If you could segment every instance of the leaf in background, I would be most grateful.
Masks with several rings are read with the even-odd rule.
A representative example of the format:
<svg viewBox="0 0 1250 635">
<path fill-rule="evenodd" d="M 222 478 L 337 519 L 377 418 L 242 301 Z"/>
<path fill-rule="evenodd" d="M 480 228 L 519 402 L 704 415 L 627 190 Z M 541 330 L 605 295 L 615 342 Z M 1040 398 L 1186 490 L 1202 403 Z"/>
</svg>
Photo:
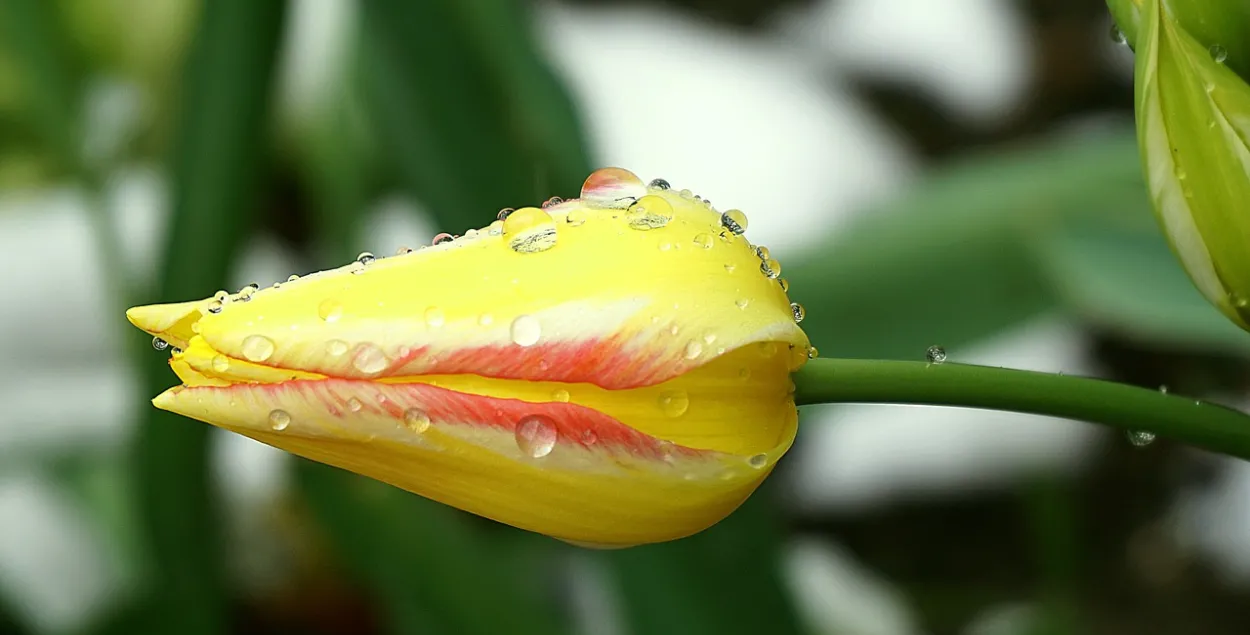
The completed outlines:
<svg viewBox="0 0 1250 635">
<path fill-rule="evenodd" d="M 544 635 L 564 632 L 553 608 L 527 597 L 512 585 L 506 562 L 493 556 L 496 547 L 477 534 L 468 517 L 456 511 L 389 486 L 302 459 L 296 468 L 300 484 L 320 525 L 327 530 L 344 560 L 382 603 L 392 633 L 410 635 L 437 632 L 461 635 Z"/>
<path fill-rule="evenodd" d="M 81 137 L 79 112 L 81 107 L 82 79 L 72 60 L 73 56 L 56 4 L 45 0 L 3 0 L 0 5 L 0 45 L 10 54 L 20 82 L 20 93 L 25 99 L 25 110 L 42 140 L 56 157 L 62 170 L 71 171 L 80 168 L 77 143 Z"/>
<path fill-rule="evenodd" d="M 523 30 L 522 4 L 509 0 L 407 2 L 403 0 L 369 0 L 364 3 L 363 73 L 376 129 L 393 156 L 409 190 L 434 214 L 440 227 L 451 232 L 482 225 L 500 208 L 535 205 L 550 195 L 574 196 L 590 171 L 568 100 Z"/>
<path fill-rule="evenodd" d="M 1154 207 L 1164 231 L 1190 278 L 1206 298 L 1235 323 L 1250 331 L 1250 86 L 1182 28 L 1158 0 L 1149 0 L 1144 6 L 1136 65 L 1136 114 L 1143 167 Z"/>
<path fill-rule="evenodd" d="M 784 275 L 792 282 L 792 296 L 808 310 L 804 329 L 824 354 L 842 357 L 921 359 L 929 345 L 955 346 L 1011 326 L 1055 306 L 1055 300 L 1028 248 L 1036 234 L 1073 216 L 1107 213 L 1114 210 L 1142 213 L 1145 203 L 1135 145 L 1130 134 L 1116 134 L 1063 141 L 1052 146 L 991 155 L 935 175 L 903 196 L 860 215 L 821 245 L 785 262 Z"/>
<path fill-rule="evenodd" d="M 254 2 L 250 0 L 217 0 L 204 5 L 182 77 L 181 108 L 171 163 L 173 213 L 165 245 L 163 279 L 156 296 L 160 300 L 208 296 L 223 284 L 256 205 L 253 196 L 263 154 L 270 88 L 287 7 L 286 2 Z M 219 514 L 210 489 L 206 450 L 210 427 L 148 406 L 136 437 L 133 460 L 144 525 L 154 567 L 154 604 L 164 631 L 188 635 L 225 633 L 226 607 Z M 148 351 L 141 365 L 149 398 L 171 385 L 173 378 L 164 360 Z"/>
</svg>

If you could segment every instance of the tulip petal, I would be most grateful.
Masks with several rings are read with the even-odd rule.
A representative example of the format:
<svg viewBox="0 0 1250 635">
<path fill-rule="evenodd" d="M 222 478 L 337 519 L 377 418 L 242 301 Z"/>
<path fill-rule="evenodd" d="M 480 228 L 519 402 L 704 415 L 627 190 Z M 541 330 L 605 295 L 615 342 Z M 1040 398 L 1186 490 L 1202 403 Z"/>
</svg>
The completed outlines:
<svg viewBox="0 0 1250 635">
<path fill-rule="evenodd" d="M 201 300 L 168 304 L 163 304 L 135 307 L 128 310 L 126 316 L 133 325 L 154 336 L 159 337 L 175 346 L 185 348 L 188 342 L 194 335 L 193 325 L 201 319 L 207 300 Z"/>
</svg>

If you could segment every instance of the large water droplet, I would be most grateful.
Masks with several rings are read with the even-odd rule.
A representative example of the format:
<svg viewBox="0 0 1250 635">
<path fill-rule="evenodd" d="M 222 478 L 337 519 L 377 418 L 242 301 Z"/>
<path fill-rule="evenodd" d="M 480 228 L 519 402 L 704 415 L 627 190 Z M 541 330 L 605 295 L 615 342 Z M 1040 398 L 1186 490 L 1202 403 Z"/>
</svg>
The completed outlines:
<svg viewBox="0 0 1250 635">
<path fill-rule="evenodd" d="M 328 323 L 332 323 L 337 321 L 341 318 L 343 311 L 343 307 L 341 303 L 333 299 L 326 299 L 321 302 L 318 307 L 318 314 L 319 318 Z"/>
<path fill-rule="evenodd" d="M 749 457 L 747 461 L 749 466 L 755 469 L 762 469 L 768 465 L 768 459 L 767 454 L 761 453 Z"/>
<path fill-rule="evenodd" d="M 535 253 L 545 251 L 555 246 L 557 239 L 556 227 L 553 219 L 546 211 L 532 207 L 515 210 L 503 223 L 503 234 L 509 241 L 510 248 L 519 253 Z"/>
<path fill-rule="evenodd" d="M 359 346 L 356 351 L 353 360 L 353 366 L 362 373 L 370 374 L 374 374 L 384 371 L 389 364 L 389 361 L 384 353 L 377 346 L 367 343 Z"/>
<path fill-rule="evenodd" d="M 667 391 L 661 394 L 658 402 L 662 412 L 667 416 L 675 418 L 681 416 L 687 412 L 690 403 L 688 394 L 684 391 L 678 390 L 673 391 Z"/>
<path fill-rule="evenodd" d="M 169 343 L 165 340 L 159 337 L 154 337 L 152 340 L 152 344 L 153 348 L 159 351 L 164 351 L 169 347 Z"/>
<path fill-rule="evenodd" d="M 275 349 L 274 342 L 266 336 L 253 334 L 248 336 L 242 341 L 241 348 L 242 355 L 249 361 L 260 363 L 265 361 L 271 357 Z"/>
<path fill-rule="evenodd" d="M 692 340 L 686 345 L 684 353 L 686 359 L 691 360 L 698 358 L 702 355 L 704 348 L 703 343 L 697 340 Z"/>
<path fill-rule="evenodd" d="M 279 409 L 275 409 L 270 412 L 268 416 L 268 420 L 270 428 L 275 431 L 282 431 L 288 428 L 291 422 L 291 418 L 290 414 L 283 410 Z"/>
<path fill-rule="evenodd" d="M 671 189 L 671 184 L 666 180 L 662 178 L 656 178 L 649 182 L 648 187 L 655 189 L 663 190 L 667 190 Z"/>
<path fill-rule="evenodd" d="M 366 251 L 360 253 L 355 261 L 362 265 L 367 266 L 373 263 L 376 259 L 373 253 Z"/>
<path fill-rule="evenodd" d="M 1209 52 L 1214 62 L 1218 64 L 1222 64 L 1227 60 L 1228 54 L 1226 48 L 1216 43 L 1209 48 Z"/>
<path fill-rule="evenodd" d="M 594 171 L 583 183 L 580 196 L 586 204 L 593 207 L 622 209 L 627 208 L 637 199 L 646 195 L 646 187 L 640 178 L 632 172 L 621 168 L 609 167 Z"/>
<path fill-rule="evenodd" d="M 637 203 L 630 207 L 626 215 L 626 219 L 629 226 L 634 229 L 645 230 L 660 228 L 666 226 L 673 216 L 673 207 L 663 198 L 656 195 L 650 195 L 640 198 Z"/>
<path fill-rule="evenodd" d="M 761 261 L 760 270 L 768 279 L 775 279 L 779 277 L 781 272 L 781 266 L 778 260 L 772 259 Z"/>
<path fill-rule="evenodd" d="M 943 346 L 935 345 L 929 347 L 926 351 L 926 358 L 929 363 L 936 364 L 940 364 L 946 361 L 947 357 L 946 351 Z"/>
<path fill-rule="evenodd" d="M 805 317 L 805 310 L 800 304 L 796 303 L 791 303 L 790 307 L 791 307 L 793 318 L 796 323 L 801 323 Z"/>
<path fill-rule="evenodd" d="M 346 353 L 348 349 L 348 344 L 341 340 L 330 340 L 326 345 L 326 349 L 328 354 L 335 357 L 340 356 Z"/>
<path fill-rule="evenodd" d="M 541 336 L 541 326 L 537 319 L 528 315 L 521 315 L 514 319 L 510 326 L 510 332 L 511 340 L 516 344 L 523 347 L 531 346 L 537 343 Z"/>
<path fill-rule="evenodd" d="M 550 418 L 543 415 L 530 415 L 519 421 L 515 430 L 515 439 L 518 446 L 525 455 L 534 458 L 542 458 L 551 453 L 557 441 L 558 433 L 554 423 Z"/>
<path fill-rule="evenodd" d="M 424 313 L 425 324 L 430 328 L 438 328 L 444 325 L 445 321 L 445 315 L 442 309 L 436 306 L 431 306 L 426 309 Z"/>
<path fill-rule="evenodd" d="M 1146 447 L 1155 441 L 1156 437 L 1155 433 L 1144 430 L 1133 430 L 1126 433 L 1127 438 L 1132 445 L 1136 447 Z"/>
<path fill-rule="evenodd" d="M 744 233 L 748 226 L 747 216 L 740 210 L 734 208 L 723 213 L 721 217 L 721 225 L 734 235 L 740 235 Z"/>
<path fill-rule="evenodd" d="M 221 373 L 227 372 L 230 366 L 230 362 L 227 356 L 218 354 L 213 357 L 211 361 L 211 366 L 214 372 Z"/>
<path fill-rule="evenodd" d="M 417 408 L 406 409 L 403 415 L 403 422 L 405 427 L 411 431 L 418 434 L 423 433 L 428 430 L 431 424 L 431 419 L 425 411 Z"/>
</svg>

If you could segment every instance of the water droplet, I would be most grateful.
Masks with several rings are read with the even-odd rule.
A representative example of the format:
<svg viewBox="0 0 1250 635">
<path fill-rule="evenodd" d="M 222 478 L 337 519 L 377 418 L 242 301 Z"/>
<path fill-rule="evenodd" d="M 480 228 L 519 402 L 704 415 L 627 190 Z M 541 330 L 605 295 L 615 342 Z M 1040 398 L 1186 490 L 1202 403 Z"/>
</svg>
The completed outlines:
<svg viewBox="0 0 1250 635">
<path fill-rule="evenodd" d="M 676 418 L 685 414 L 688 410 L 690 401 L 688 394 L 684 391 L 677 390 L 664 392 L 659 398 L 658 404 L 662 412 L 669 417 Z"/>
<path fill-rule="evenodd" d="M 778 281 L 782 289 L 783 293 L 788 293 L 790 286 L 787 280 L 783 278 L 779 278 Z"/>
<path fill-rule="evenodd" d="M 671 189 L 670 183 L 666 180 L 662 178 L 657 178 L 650 181 L 649 186 L 650 188 L 662 190 L 667 190 Z"/>
<path fill-rule="evenodd" d="M 585 211 L 579 208 L 568 211 L 565 221 L 572 226 L 581 226 L 587 221 L 587 215 Z"/>
<path fill-rule="evenodd" d="M 571 397 L 569 392 L 564 389 L 558 389 L 552 392 L 552 396 L 553 400 L 558 402 L 565 403 L 569 402 Z"/>
<path fill-rule="evenodd" d="M 818 349 L 814 346 L 809 346 L 807 350 L 807 355 L 808 359 L 814 359 L 818 357 L 819 353 Z"/>
<path fill-rule="evenodd" d="M 362 373 L 371 374 L 376 374 L 382 372 L 389 365 L 389 361 L 381 349 L 374 345 L 366 343 L 359 346 L 357 349 L 353 359 L 353 366 Z"/>
<path fill-rule="evenodd" d="M 506 220 L 508 216 L 516 210 L 509 207 L 500 210 L 497 215 L 497 220 L 502 221 Z"/>
<path fill-rule="evenodd" d="M 405 255 L 413 252 L 413 249 L 405 246 L 401 246 L 396 250 L 396 255 Z"/>
<path fill-rule="evenodd" d="M 480 315 L 478 319 L 478 324 L 481 326 L 490 326 L 493 322 L 493 317 L 490 313 L 485 313 Z"/>
<path fill-rule="evenodd" d="M 436 306 L 431 306 L 426 309 L 424 313 L 424 318 L 427 326 L 431 328 L 438 328 L 444 325 L 445 321 L 445 315 L 442 309 Z"/>
<path fill-rule="evenodd" d="M 357 398 L 353 397 L 349 398 L 346 404 L 348 409 L 354 413 L 360 412 L 363 408 L 363 403 Z"/>
<path fill-rule="evenodd" d="M 239 290 L 237 299 L 241 302 L 250 302 L 253 296 L 259 289 L 259 285 L 253 282 L 243 287 Z"/>
<path fill-rule="evenodd" d="M 717 337 L 714 333 L 706 333 L 703 337 L 704 343 L 710 345 L 716 341 Z"/>
<path fill-rule="evenodd" d="M 1214 62 L 1218 64 L 1222 64 L 1227 60 L 1228 54 L 1226 48 L 1216 43 L 1209 48 L 1209 52 Z"/>
<path fill-rule="evenodd" d="M 696 340 L 692 340 L 685 346 L 685 359 L 692 360 L 697 358 L 702 355 L 704 348 L 702 342 Z"/>
<path fill-rule="evenodd" d="M 756 255 L 762 260 L 766 261 L 771 259 L 771 255 L 770 251 L 767 247 L 761 246 L 757 246 L 755 249 Z"/>
<path fill-rule="evenodd" d="M 211 366 L 214 372 L 221 373 L 228 371 L 230 364 L 229 358 L 224 355 L 217 354 L 211 359 Z"/>
<path fill-rule="evenodd" d="M 929 363 L 936 364 L 940 364 L 946 361 L 948 355 L 942 346 L 935 345 L 929 347 L 926 352 L 926 358 Z"/>
<path fill-rule="evenodd" d="M 515 210 L 503 223 L 503 234 L 509 238 L 509 247 L 519 253 L 535 253 L 545 251 L 555 246 L 557 239 L 556 227 L 552 218 L 546 211 L 532 207 Z"/>
<path fill-rule="evenodd" d="M 791 303 L 790 307 L 792 311 L 793 318 L 796 323 L 802 322 L 805 317 L 805 310 L 800 304 L 796 303 Z"/>
<path fill-rule="evenodd" d="M 735 305 L 740 309 L 745 310 L 749 305 L 749 299 L 745 298 L 740 298 L 735 301 Z"/>
<path fill-rule="evenodd" d="M 749 457 L 747 461 L 749 466 L 755 469 L 762 469 L 768 465 L 768 459 L 767 454 L 761 453 Z"/>
<path fill-rule="evenodd" d="M 293 274 L 288 277 L 287 282 L 294 282 L 300 279 L 300 276 L 297 274 Z"/>
<path fill-rule="evenodd" d="M 432 245 L 436 246 L 442 244 L 453 241 L 454 237 L 449 233 L 444 232 L 438 234 L 433 237 L 432 241 Z"/>
<path fill-rule="evenodd" d="M 592 207 L 621 209 L 628 208 L 635 200 L 646 195 L 646 187 L 640 178 L 632 172 L 621 168 L 609 167 L 594 171 L 583 183 L 580 195 L 584 202 Z"/>
<path fill-rule="evenodd" d="M 761 356 L 768 358 L 774 357 L 777 353 L 777 346 L 776 342 L 767 341 L 758 343 L 758 350 Z"/>
<path fill-rule="evenodd" d="M 694 197 L 694 195 L 692 191 L 688 189 L 684 189 L 679 192 L 680 196 L 685 199 L 690 199 Z"/>
<path fill-rule="evenodd" d="M 744 233 L 748 226 L 747 216 L 741 211 L 734 208 L 723 213 L 721 217 L 721 224 L 730 232 L 735 235 L 740 235 Z"/>
<path fill-rule="evenodd" d="M 647 230 L 659 228 L 666 226 L 673 216 L 673 209 L 666 199 L 655 195 L 649 195 L 643 197 L 635 204 L 629 208 L 626 217 L 627 223 L 632 229 Z"/>
<path fill-rule="evenodd" d="M 341 318 L 343 311 L 342 303 L 332 299 L 326 299 L 319 304 L 318 309 L 318 316 L 324 321 L 328 323 L 332 323 L 337 321 Z"/>
<path fill-rule="evenodd" d="M 373 263 L 376 259 L 373 253 L 366 251 L 359 254 L 355 261 L 363 265 L 367 266 Z"/>
<path fill-rule="evenodd" d="M 1230 294 L 1230 302 L 1233 307 L 1240 309 L 1250 306 L 1250 298 L 1236 293 Z"/>
<path fill-rule="evenodd" d="M 598 435 L 593 429 L 586 429 L 581 434 L 582 443 L 587 446 L 594 445 L 598 440 Z"/>
<path fill-rule="evenodd" d="M 761 261 L 760 270 L 768 279 L 775 279 L 779 277 L 781 272 L 781 266 L 778 260 L 772 259 Z"/>
<path fill-rule="evenodd" d="M 528 315 L 521 315 L 514 319 L 510 326 L 510 330 L 511 340 L 516 344 L 523 347 L 531 346 L 537 343 L 541 336 L 541 326 L 537 319 Z"/>
<path fill-rule="evenodd" d="M 420 409 L 416 408 L 406 409 L 403 415 L 403 423 L 406 428 L 415 433 L 420 434 L 428 430 L 431 424 L 431 420 L 427 413 Z"/>
<path fill-rule="evenodd" d="M 1110 38 L 1116 45 L 1124 45 L 1127 43 L 1127 39 L 1124 33 L 1117 25 L 1113 23 L 1109 31 Z"/>
<path fill-rule="evenodd" d="M 711 235 L 704 232 L 702 232 L 695 235 L 693 240 L 694 244 L 705 249 L 710 249 L 713 245 L 713 239 Z"/>
<path fill-rule="evenodd" d="M 242 355 L 248 360 L 254 362 L 263 362 L 271 357 L 275 349 L 274 342 L 270 339 L 262 335 L 254 335 L 247 336 L 242 342 L 241 347 Z"/>
<path fill-rule="evenodd" d="M 1164 395 L 1168 394 L 1169 390 L 1167 385 L 1161 385 L 1159 388 L 1159 392 Z"/>
<path fill-rule="evenodd" d="M 729 273 L 733 273 L 736 269 L 736 265 L 735 265 L 731 263 L 728 263 L 724 265 L 725 270 Z"/>
<path fill-rule="evenodd" d="M 348 349 L 347 343 L 341 340 L 330 340 L 326 346 L 328 354 L 335 357 L 340 356 L 346 353 Z"/>
<path fill-rule="evenodd" d="M 165 340 L 159 337 L 154 337 L 152 340 L 152 344 L 153 348 L 159 351 L 164 351 L 169 347 L 169 343 Z"/>
<path fill-rule="evenodd" d="M 268 416 L 268 420 L 270 428 L 275 431 L 282 431 L 288 428 L 291 422 L 291 415 L 284 410 L 276 409 L 270 412 Z"/>
<path fill-rule="evenodd" d="M 218 314 L 222 312 L 223 308 L 223 304 L 219 301 L 214 299 L 209 302 L 207 306 L 208 312 L 212 314 Z"/>
<path fill-rule="evenodd" d="M 1144 430 L 1133 430 L 1126 433 L 1127 439 L 1132 445 L 1139 448 L 1148 446 L 1155 441 L 1156 437 L 1155 433 Z"/>
<path fill-rule="evenodd" d="M 214 295 L 213 299 L 222 304 L 226 304 L 230 302 L 230 297 L 229 293 L 224 290 L 218 290 Z"/>
<path fill-rule="evenodd" d="M 525 455 L 534 458 L 541 458 L 550 454 L 556 443 L 558 435 L 554 422 L 548 417 L 541 415 L 530 415 L 519 421 L 515 429 L 515 439 L 518 446 Z"/>
<path fill-rule="evenodd" d="M 674 324 L 669 327 L 669 333 L 674 336 L 676 336 L 680 331 L 679 327 L 675 324 Z"/>
</svg>

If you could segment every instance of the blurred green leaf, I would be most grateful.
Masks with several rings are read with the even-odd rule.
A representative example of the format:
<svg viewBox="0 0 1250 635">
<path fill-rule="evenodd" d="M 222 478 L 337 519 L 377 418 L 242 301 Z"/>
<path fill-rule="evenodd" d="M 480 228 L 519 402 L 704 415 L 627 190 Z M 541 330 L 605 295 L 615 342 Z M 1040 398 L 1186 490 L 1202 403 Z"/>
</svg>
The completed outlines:
<svg viewBox="0 0 1250 635">
<path fill-rule="evenodd" d="M 684 635 L 714 635 L 751 634 L 788 635 L 803 632 L 782 577 L 781 551 L 784 535 L 771 491 L 775 484 L 767 481 L 741 508 L 720 523 L 703 532 L 682 540 L 603 553 L 622 591 L 629 631 L 638 635 L 677 633 Z"/>
<path fill-rule="evenodd" d="M 174 212 L 164 248 L 163 277 L 155 300 L 164 302 L 207 296 L 223 284 L 255 207 L 254 192 L 263 156 L 269 94 L 287 6 L 286 2 L 254 2 L 250 0 L 217 0 L 205 4 L 182 76 L 181 109 L 171 163 Z M 225 633 L 226 608 L 220 523 L 207 462 L 208 426 L 149 407 L 136 439 L 134 466 L 144 524 L 154 566 L 153 599 L 163 630 L 188 635 Z M 144 386 L 154 395 L 176 382 L 165 362 L 144 346 Z"/>
<path fill-rule="evenodd" d="M 380 599 L 390 623 L 389 633 L 412 635 L 434 632 L 462 635 L 522 635 L 557 634 L 565 631 L 552 607 L 547 607 L 515 586 L 505 561 L 495 555 L 496 546 L 483 539 L 460 512 L 387 485 L 309 461 L 300 460 L 297 469 L 300 485 L 320 525 L 326 529 L 338 552 L 361 581 Z"/>
<path fill-rule="evenodd" d="M 490 221 L 495 209 L 537 204 L 550 195 L 575 196 L 590 169 L 569 100 L 533 46 L 521 3 L 510 0 L 434 0 L 416 3 L 403 0 L 369 0 L 364 3 L 363 73 L 374 121 L 411 193 L 431 211 L 442 229 L 458 232 Z"/>
<path fill-rule="evenodd" d="M 1250 86 L 1180 26 L 1156 1 L 1144 5 L 1136 65 L 1136 115 L 1144 169 L 1154 208 L 1165 233 L 1190 278 L 1206 298 L 1240 327 L 1250 330 L 1250 172 Z"/>
<path fill-rule="evenodd" d="M 981 157 L 936 174 L 897 199 L 863 213 L 820 244 L 786 263 L 784 273 L 792 284 L 792 296 L 808 310 L 804 330 L 825 354 L 839 357 L 920 359 L 929 345 L 955 346 L 993 333 L 1055 307 L 1055 301 L 1029 247 L 1039 233 L 1079 215 L 1147 213 L 1135 143 L 1129 133 L 1078 138 Z"/>
<path fill-rule="evenodd" d="M 76 170 L 79 162 L 77 142 L 80 138 L 82 77 L 74 63 L 70 43 L 55 3 L 39 0 L 0 0 L 0 45 L 11 55 L 21 83 L 20 90 L 26 102 L 26 111 L 43 142 L 51 149 L 64 170 Z"/>
</svg>

